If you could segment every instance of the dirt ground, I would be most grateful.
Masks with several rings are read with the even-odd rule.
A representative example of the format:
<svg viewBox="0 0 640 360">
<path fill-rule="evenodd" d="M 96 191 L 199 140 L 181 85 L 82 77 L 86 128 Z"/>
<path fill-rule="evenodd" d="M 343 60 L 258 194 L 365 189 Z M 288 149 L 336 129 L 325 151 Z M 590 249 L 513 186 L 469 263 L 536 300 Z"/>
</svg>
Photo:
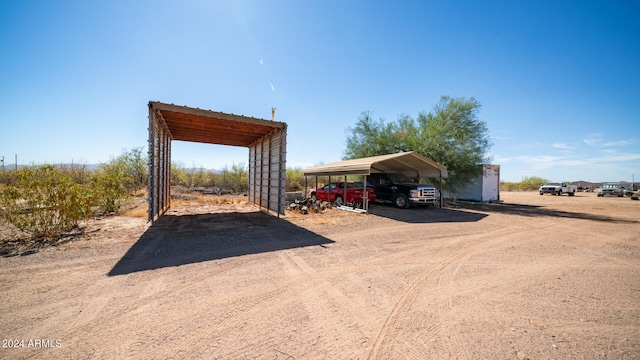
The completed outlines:
<svg viewBox="0 0 640 360">
<path fill-rule="evenodd" d="M 117 216 L 87 222 L 85 235 L 33 253 L 0 258 L 0 358 L 23 359 L 39 358 L 288 359 L 640 359 L 640 202 L 624 198 L 597 198 L 594 193 L 579 193 L 574 197 L 518 192 L 501 192 L 502 204 L 464 204 L 451 208 L 416 208 L 401 210 L 375 204 L 368 216 L 332 209 L 323 214 L 272 217 L 239 202 L 223 205 L 182 202 L 173 206 L 165 216 L 150 226 L 142 216 Z"/>
</svg>

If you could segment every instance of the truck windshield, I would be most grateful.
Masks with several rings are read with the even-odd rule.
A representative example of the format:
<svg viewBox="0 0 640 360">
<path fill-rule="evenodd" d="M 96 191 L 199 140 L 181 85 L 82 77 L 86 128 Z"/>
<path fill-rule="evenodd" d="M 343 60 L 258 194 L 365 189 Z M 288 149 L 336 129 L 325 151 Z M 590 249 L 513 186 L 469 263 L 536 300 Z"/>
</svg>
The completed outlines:
<svg viewBox="0 0 640 360">
<path fill-rule="evenodd" d="M 401 183 L 412 182 L 410 178 L 403 174 L 388 174 L 389 178 L 391 179 L 393 183 Z"/>
</svg>

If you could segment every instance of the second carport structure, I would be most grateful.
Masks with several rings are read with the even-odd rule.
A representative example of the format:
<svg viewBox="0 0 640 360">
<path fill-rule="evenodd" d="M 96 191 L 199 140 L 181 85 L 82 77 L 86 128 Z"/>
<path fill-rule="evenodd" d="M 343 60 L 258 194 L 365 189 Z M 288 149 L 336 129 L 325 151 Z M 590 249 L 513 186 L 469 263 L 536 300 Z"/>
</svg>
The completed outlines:
<svg viewBox="0 0 640 360">
<path fill-rule="evenodd" d="M 346 181 L 346 175 L 364 175 L 364 194 L 366 194 L 367 176 L 373 173 L 398 173 L 403 174 L 409 177 L 420 178 L 439 178 L 442 186 L 442 179 L 448 176 L 447 168 L 415 152 L 406 152 L 340 161 L 313 167 L 304 170 L 304 176 L 329 176 L 329 184 L 332 176 L 344 176 Z M 368 206 L 366 198 L 364 206 L 368 212 Z M 443 207 L 443 200 L 441 196 L 440 206 Z"/>
</svg>

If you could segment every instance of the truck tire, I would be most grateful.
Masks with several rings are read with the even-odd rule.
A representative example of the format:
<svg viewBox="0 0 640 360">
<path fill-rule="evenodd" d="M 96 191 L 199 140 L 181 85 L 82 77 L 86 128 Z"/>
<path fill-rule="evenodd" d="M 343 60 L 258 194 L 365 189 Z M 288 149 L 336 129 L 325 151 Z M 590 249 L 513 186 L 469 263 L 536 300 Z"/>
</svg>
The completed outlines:
<svg viewBox="0 0 640 360">
<path fill-rule="evenodd" d="M 343 200 L 341 196 L 339 195 L 337 195 L 335 199 L 335 205 L 338 206 L 342 206 L 343 204 Z"/>
<path fill-rule="evenodd" d="M 570 196 L 574 196 L 575 194 L 575 192 L 569 192 L 568 195 Z"/>
<path fill-rule="evenodd" d="M 540 195 L 543 195 L 543 192 L 540 192 Z"/>
<path fill-rule="evenodd" d="M 399 208 L 403 208 L 404 209 L 409 208 L 410 205 L 408 197 L 405 194 L 399 193 L 394 196 L 393 201 L 394 205 Z"/>
</svg>

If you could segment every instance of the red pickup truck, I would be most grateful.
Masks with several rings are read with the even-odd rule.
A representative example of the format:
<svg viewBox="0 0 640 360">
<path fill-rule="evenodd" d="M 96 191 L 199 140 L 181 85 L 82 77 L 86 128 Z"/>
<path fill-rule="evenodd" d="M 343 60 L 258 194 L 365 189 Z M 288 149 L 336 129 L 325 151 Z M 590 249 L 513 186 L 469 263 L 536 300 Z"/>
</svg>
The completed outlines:
<svg viewBox="0 0 640 360">
<path fill-rule="evenodd" d="M 317 200 L 334 202 L 338 206 L 343 205 L 345 202 L 350 203 L 356 203 L 363 202 L 364 187 L 363 187 L 351 182 L 339 182 L 326 185 L 324 187 L 316 189 L 312 189 L 308 196 L 314 200 Z M 368 198 L 369 201 L 375 201 L 376 199 L 374 188 L 367 188 Z M 346 201 L 344 200 L 345 194 L 345 183 L 346 185 Z M 330 197 L 328 201 L 328 193 Z"/>
</svg>

